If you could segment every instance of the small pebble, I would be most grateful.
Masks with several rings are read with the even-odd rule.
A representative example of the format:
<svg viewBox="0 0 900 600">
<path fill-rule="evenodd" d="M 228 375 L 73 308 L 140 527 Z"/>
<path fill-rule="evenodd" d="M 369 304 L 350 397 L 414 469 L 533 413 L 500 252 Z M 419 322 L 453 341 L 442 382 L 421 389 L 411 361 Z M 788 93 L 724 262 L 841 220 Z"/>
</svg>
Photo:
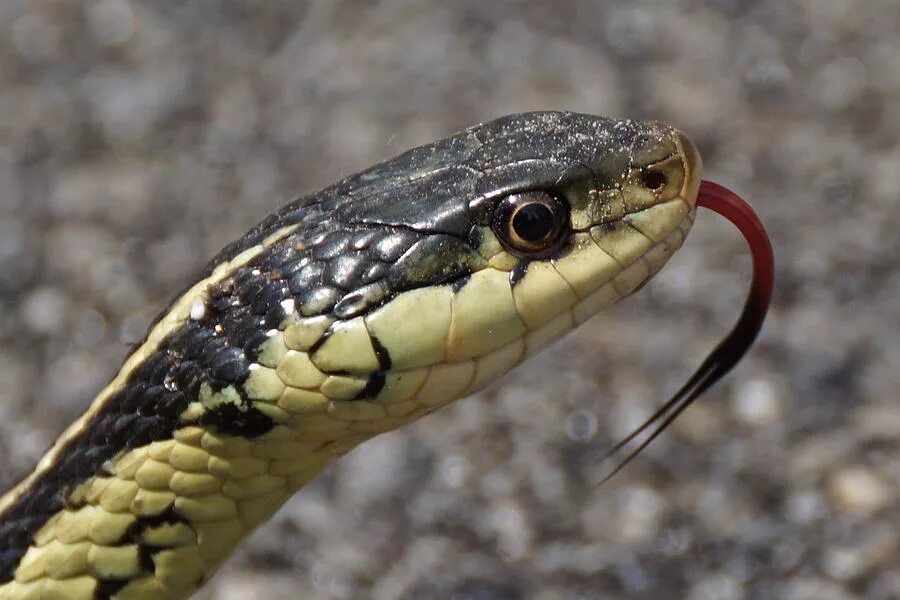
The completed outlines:
<svg viewBox="0 0 900 600">
<path fill-rule="evenodd" d="M 34 290 L 22 303 L 22 317 L 26 325 L 35 333 L 47 335 L 60 335 L 64 333 L 63 329 L 66 322 L 69 302 L 65 294 L 56 288 L 45 287 Z"/>
<path fill-rule="evenodd" d="M 824 550 L 822 561 L 822 567 L 825 573 L 838 580 L 845 581 L 852 579 L 863 573 L 866 567 L 865 558 L 859 548 L 837 547 L 831 547 Z"/>
<path fill-rule="evenodd" d="M 687 597 L 688 600 L 742 600 L 745 596 L 741 584 L 732 577 L 727 574 L 715 574 L 700 581 L 692 586 Z"/>
<path fill-rule="evenodd" d="M 471 471 L 471 466 L 465 457 L 458 455 L 450 455 L 441 460 L 438 467 L 439 472 L 443 481 L 451 488 L 457 488 L 465 484 L 469 478 Z"/>
<path fill-rule="evenodd" d="M 13 24 L 11 37 L 15 50 L 22 56 L 29 59 L 38 60 L 51 58 L 56 54 L 59 44 L 60 31 L 57 26 L 38 13 L 28 13 L 16 20 Z"/>
<path fill-rule="evenodd" d="M 99 44 L 103 46 L 119 46 L 127 42 L 134 35 L 136 28 L 135 16 L 129 2 L 122 0 L 100 0 L 91 3 L 86 11 L 86 15 L 91 32 Z"/>
<path fill-rule="evenodd" d="M 775 387 L 767 379 L 757 378 L 742 382 L 737 388 L 732 398 L 732 409 L 738 418 L 746 424 L 754 426 L 764 426 L 772 423 L 779 417 L 781 410 L 781 402 Z"/>
<path fill-rule="evenodd" d="M 570 413 L 567 417 L 565 423 L 565 427 L 566 435 L 573 441 L 585 443 L 591 441 L 597 433 L 598 421 L 595 415 L 591 412 L 583 410 L 577 410 Z"/>
<path fill-rule="evenodd" d="M 867 515 L 875 512 L 884 507 L 891 498 L 891 492 L 886 482 L 872 471 L 862 467 L 847 467 L 833 475 L 829 483 L 829 490 L 835 506 L 841 511 L 861 515 Z"/>
<path fill-rule="evenodd" d="M 623 489 L 618 495 L 619 510 L 616 525 L 617 537 L 625 543 L 638 544 L 646 542 L 658 535 L 660 522 L 664 514 L 665 504 L 662 498 L 652 488 L 641 486 L 634 486 Z"/>
</svg>

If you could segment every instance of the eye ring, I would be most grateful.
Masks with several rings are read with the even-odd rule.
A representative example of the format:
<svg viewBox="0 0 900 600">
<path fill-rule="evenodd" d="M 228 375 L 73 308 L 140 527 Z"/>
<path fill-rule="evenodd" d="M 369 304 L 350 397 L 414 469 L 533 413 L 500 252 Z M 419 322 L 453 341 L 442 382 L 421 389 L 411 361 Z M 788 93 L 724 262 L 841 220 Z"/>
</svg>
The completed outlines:
<svg viewBox="0 0 900 600">
<path fill-rule="evenodd" d="M 560 196 L 541 190 L 533 190 L 506 196 L 501 200 L 493 218 L 493 228 L 495 233 L 506 248 L 513 254 L 535 256 L 545 255 L 557 247 L 567 228 L 569 209 L 568 204 Z"/>
</svg>

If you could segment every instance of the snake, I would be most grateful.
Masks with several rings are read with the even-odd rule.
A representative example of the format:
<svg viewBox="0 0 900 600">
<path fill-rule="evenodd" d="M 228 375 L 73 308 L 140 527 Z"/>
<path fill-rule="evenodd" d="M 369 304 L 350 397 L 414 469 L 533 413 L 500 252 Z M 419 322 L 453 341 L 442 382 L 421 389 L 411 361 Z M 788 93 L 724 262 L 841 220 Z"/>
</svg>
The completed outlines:
<svg viewBox="0 0 900 600">
<path fill-rule="evenodd" d="M 184 599 L 204 585 L 238 544 L 301 488 L 350 450 L 376 435 L 399 428 L 479 390 L 610 305 L 640 289 L 682 245 L 695 220 L 702 159 L 689 137 L 666 123 L 543 111 L 508 115 L 408 151 L 286 205 L 228 246 L 160 313 L 112 379 L 40 459 L 35 468 L 0 499 L 0 600 Z"/>
</svg>

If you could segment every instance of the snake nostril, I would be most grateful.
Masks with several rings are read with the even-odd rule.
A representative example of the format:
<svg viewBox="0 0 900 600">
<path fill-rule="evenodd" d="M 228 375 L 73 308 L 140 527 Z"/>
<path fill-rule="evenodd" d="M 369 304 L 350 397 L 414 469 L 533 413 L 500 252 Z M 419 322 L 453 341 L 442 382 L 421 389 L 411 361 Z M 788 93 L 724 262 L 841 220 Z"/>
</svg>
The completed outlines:
<svg viewBox="0 0 900 600">
<path fill-rule="evenodd" d="M 663 173 L 656 171 L 644 171 L 641 175 L 642 184 L 649 189 L 654 191 L 658 191 L 665 187 L 668 182 L 667 176 Z"/>
</svg>

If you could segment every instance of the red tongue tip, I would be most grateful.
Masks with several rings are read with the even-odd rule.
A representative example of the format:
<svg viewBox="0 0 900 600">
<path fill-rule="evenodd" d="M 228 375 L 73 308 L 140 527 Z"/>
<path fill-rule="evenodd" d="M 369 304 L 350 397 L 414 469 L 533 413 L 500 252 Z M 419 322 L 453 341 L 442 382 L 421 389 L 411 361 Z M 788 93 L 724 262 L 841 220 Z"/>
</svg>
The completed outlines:
<svg viewBox="0 0 900 600">
<path fill-rule="evenodd" d="M 755 340 L 761 328 L 772 298 L 774 281 L 774 258 L 771 243 L 761 221 L 749 205 L 733 192 L 718 184 L 702 180 L 698 194 L 697 205 L 711 210 L 723 216 L 734 224 L 747 240 L 753 259 L 753 276 L 750 290 L 741 315 L 733 329 L 707 357 L 683 387 L 642 424 L 610 449 L 602 460 L 606 461 L 617 454 L 644 432 L 653 427 L 649 434 L 634 450 L 629 453 L 606 475 L 600 481 L 601 485 L 621 470 L 661 433 L 697 398 L 732 369 L 744 355 Z"/>
</svg>

